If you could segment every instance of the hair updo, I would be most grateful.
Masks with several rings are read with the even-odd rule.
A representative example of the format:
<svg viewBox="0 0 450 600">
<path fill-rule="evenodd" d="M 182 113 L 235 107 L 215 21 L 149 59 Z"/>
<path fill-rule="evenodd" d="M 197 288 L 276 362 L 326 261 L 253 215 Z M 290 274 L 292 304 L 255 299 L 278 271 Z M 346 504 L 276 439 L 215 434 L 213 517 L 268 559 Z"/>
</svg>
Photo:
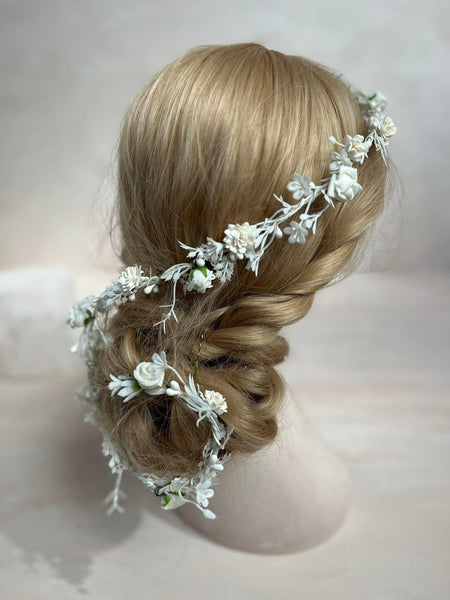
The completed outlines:
<svg viewBox="0 0 450 600">
<path fill-rule="evenodd" d="M 286 187 L 295 170 L 317 182 L 329 175 L 330 135 L 341 141 L 345 135 L 367 134 L 367 127 L 359 105 L 350 89 L 338 74 L 306 58 L 286 55 L 255 43 L 197 46 L 158 72 L 142 89 L 128 108 L 122 125 L 118 149 L 118 186 L 116 212 L 121 238 L 120 258 L 125 266 L 141 265 L 146 274 L 160 275 L 167 267 L 186 261 L 186 252 L 177 241 L 196 247 L 209 237 L 221 241 L 228 223 L 259 222 L 279 208 L 272 194 L 287 196 Z M 166 351 L 169 363 L 187 380 L 191 372 L 200 388 L 218 391 L 227 399 L 228 411 L 220 417 L 235 429 L 227 445 L 228 452 L 251 453 L 269 445 L 277 435 L 277 415 L 284 397 L 284 381 L 274 367 L 288 356 L 288 344 L 280 334 L 281 328 L 302 319 L 310 310 L 316 290 L 349 274 L 359 262 L 363 240 L 383 209 L 387 171 L 380 152 L 371 147 L 368 159 L 358 166 L 358 180 L 363 189 L 351 202 L 340 202 L 325 212 L 304 245 L 275 240 L 260 261 L 258 276 L 245 268 L 245 261 L 237 261 L 231 281 L 222 285 L 217 282 L 205 294 L 180 291 L 175 308 L 178 321 L 170 319 L 163 334 L 162 325 L 154 326 L 164 316 L 160 305 L 171 304 L 171 285 L 161 285 L 158 293 L 149 295 L 138 292 L 134 301 L 123 305 L 108 319 L 106 332 L 114 338 L 113 346 L 99 355 L 92 372 L 98 392 L 98 406 L 106 427 L 128 461 L 140 472 L 195 474 L 211 429 L 203 422 L 196 426 L 197 415 L 179 397 L 139 395 L 127 404 L 108 390 L 109 374 L 131 374 L 139 362 L 151 360 L 152 353 Z M 321 210 L 327 201 L 319 196 L 313 209 Z"/>
</svg>

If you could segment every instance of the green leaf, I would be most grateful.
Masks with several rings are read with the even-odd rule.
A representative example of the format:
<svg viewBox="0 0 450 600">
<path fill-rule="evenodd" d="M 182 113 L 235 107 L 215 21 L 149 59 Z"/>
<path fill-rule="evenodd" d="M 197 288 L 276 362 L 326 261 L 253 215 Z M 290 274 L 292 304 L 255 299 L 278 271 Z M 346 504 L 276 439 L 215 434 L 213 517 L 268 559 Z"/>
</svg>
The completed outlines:
<svg viewBox="0 0 450 600">
<path fill-rule="evenodd" d="M 84 320 L 83 322 L 84 326 L 88 325 L 94 318 L 94 316 L 90 309 L 86 309 L 87 316 Z"/>
<path fill-rule="evenodd" d="M 195 271 L 196 271 L 200 270 L 205 277 L 207 276 L 207 270 L 206 266 L 202 266 L 204 267 L 197 267 L 191 270 L 189 275 L 190 279 L 192 279 L 194 275 Z"/>
</svg>

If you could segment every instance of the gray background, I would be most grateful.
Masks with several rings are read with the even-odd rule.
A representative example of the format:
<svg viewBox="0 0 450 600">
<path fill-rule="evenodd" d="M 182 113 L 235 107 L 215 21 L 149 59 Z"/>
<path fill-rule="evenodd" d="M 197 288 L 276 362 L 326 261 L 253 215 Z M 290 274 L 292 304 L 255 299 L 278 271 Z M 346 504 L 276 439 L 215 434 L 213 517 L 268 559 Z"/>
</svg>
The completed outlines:
<svg viewBox="0 0 450 600">
<path fill-rule="evenodd" d="M 0 191 L 0 473 L 0 598 L 7 600 L 162 598 L 254 599 L 357 600 L 447 600 L 450 596 L 450 478 L 449 281 L 448 203 L 449 3 L 436 1 L 234 0 L 144 2 L 40 0 L 0 0 Z M 161 511 L 155 498 L 131 476 L 125 478 L 126 514 L 107 517 L 101 501 L 115 484 L 101 450 L 100 432 L 84 421 L 73 391 L 84 382 L 85 366 L 67 350 L 77 337 L 64 322 L 70 305 L 85 295 L 100 292 L 116 273 L 117 263 L 104 228 L 114 192 L 112 158 L 124 109 L 152 74 L 196 45 L 255 41 L 277 50 L 309 57 L 337 70 L 366 92 L 381 90 L 389 100 L 387 111 L 399 128 L 389 147 L 401 178 L 360 271 L 339 284 L 318 292 L 308 317 L 283 331 L 290 345 L 289 359 L 279 367 L 305 415 L 348 469 L 354 489 L 350 511 L 342 528 L 327 542 L 303 552 L 282 556 L 248 554 L 215 545 L 188 528 L 174 511 Z"/>
</svg>

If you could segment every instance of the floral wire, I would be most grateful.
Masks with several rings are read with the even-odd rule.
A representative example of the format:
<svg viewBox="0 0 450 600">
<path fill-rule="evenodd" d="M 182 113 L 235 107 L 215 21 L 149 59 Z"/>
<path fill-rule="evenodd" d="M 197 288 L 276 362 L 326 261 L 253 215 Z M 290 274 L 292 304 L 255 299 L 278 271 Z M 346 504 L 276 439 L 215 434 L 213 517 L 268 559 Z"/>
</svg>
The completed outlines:
<svg viewBox="0 0 450 600">
<path fill-rule="evenodd" d="M 197 372 L 197 371 L 199 364 L 199 356 L 201 349 L 203 340 L 205 335 L 204 331 L 203 331 L 200 337 L 199 347 L 198 350 L 195 361 L 194 367 L 194 376 L 193 374 L 194 379 L 195 379 Z"/>
</svg>

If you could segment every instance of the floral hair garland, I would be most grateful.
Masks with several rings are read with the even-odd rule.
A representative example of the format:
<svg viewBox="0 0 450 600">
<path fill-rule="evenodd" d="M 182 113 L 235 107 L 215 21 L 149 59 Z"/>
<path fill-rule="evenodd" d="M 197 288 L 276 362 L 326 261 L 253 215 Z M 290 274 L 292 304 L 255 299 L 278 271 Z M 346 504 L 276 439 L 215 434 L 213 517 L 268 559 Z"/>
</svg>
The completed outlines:
<svg viewBox="0 0 450 600">
<path fill-rule="evenodd" d="M 89 374 L 96 353 L 105 349 L 114 342 L 103 330 L 99 322 L 101 316 L 124 303 L 135 299 L 137 292 L 141 290 L 146 294 L 157 293 L 162 282 L 172 282 L 172 303 L 160 307 L 169 309 L 154 326 L 162 324 L 164 333 L 166 321 L 172 317 L 177 320 L 175 310 L 177 283 L 182 282 L 184 292 L 205 293 L 217 278 L 223 284 L 231 279 L 236 261 L 247 259 L 246 267 L 257 275 L 260 259 L 273 241 L 287 235 L 289 243 L 305 244 L 309 231 L 316 232 L 317 219 L 334 203 L 352 200 L 363 188 L 357 181 L 357 165 L 362 164 L 373 143 L 386 161 L 386 147 L 397 129 L 391 118 L 383 115 L 387 100 L 379 91 L 368 97 L 352 87 L 354 94 L 361 107 L 369 132 L 366 137 L 345 135 L 343 144 L 330 135 L 330 143 L 343 149 L 331 152 L 330 175 L 317 184 L 296 172 L 287 187 L 297 202 L 292 205 L 274 194 L 281 207 L 265 220 L 255 224 L 228 224 L 221 243 L 208 237 L 206 242 L 195 248 L 178 242 L 186 250 L 189 261 L 171 266 L 159 276 L 145 275 L 141 267 L 137 265 L 126 267 L 117 279 L 98 296 L 90 296 L 73 305 L 67 320 L 71 327 L 84 327 L 79 341 L 72 349 L 86 359 Z M 149 473 L 138 473 L 132 466 L 121 461 L 116 447 L 102 422 L 96 403 L 98 392 L 92 384 L 77 393 L 89 410 L 85 418 L 100 428 L 103 434 L 103 454 L 112 456 L 109 463 L 112 472 L 117 474 L 116 485 L 104 501 L 112 501 L 108 514 L 114 510 L 124 511 L 118 502 L 121 494 L 120 485 L 123 470 L 128 469 L 161 498 L 162 509 L 173 509 L 189 501 L 197 506 L 207 518 L 216 518 L 213 512 L 207 508 L 216 476 L 230 456 L 226 451 L 220 459 L 218 451 L 223 450 L 233 430 L 218 418 L 228 410 L 226 400 L 220 393 L 210 390 L 201 391 L 190 374 L 187 384 L 175 368 L 167 364 L 166 353 L 153 353 L 152 361 L 139 363 L 132 374 L 110 375 L 111 396 L 118 395 L 125 402 L 131 401 L 140 393 L 181 398 L 191 410 L 198 413 L 197 426 L 204 418 L 209 422 L 211 434 L 203 450 L 203 457 L 197 474 L 193 477 L 169 474 L 165 478 Z M 328 203 L 321 211 L 309 213 L 311 204 L 321 195 Z M 164 384 L 166 371 L 172 372 L 178 377 Z M 297 221 L 292 219 L 305 206 Z M 282 230 L 280 226 L 289 220 L 289 224 Z"/>
</svg>

